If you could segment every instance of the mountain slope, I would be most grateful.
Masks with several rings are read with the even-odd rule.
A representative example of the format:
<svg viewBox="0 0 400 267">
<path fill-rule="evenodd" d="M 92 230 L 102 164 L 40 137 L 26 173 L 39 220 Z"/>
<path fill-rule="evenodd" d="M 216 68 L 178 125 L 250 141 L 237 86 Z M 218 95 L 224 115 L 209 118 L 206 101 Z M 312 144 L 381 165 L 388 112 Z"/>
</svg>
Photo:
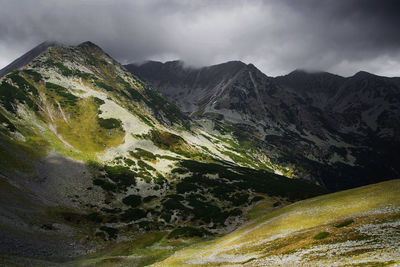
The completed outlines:
<svg viewBox="0 0 400 267">
<path fill-rule="evenodd" d="M 149 62 L 142 65 L 131 64 L 126 66 L 128 70 L 150 83 L 172 101 L 191 114 L 191 118 L 205 117 L 242 130 L 259 141 L 259 146 L 268 153 L 271 161 L 287 166 L 291 165 L 303 170 L 295 172 L 296 177 L 308 178 L 318 182 L 332 191 L 359 186 L 387 179 L 397 178 L 400 173 L 399 165 L 400 159 L 399 149 L 400 145 L 398 123 L 400 116 L 400 89 L 398 78 L 387 78 L 361 72 L 352 77 L 346 78 L 328 73 L 310 73 L 298 70 L 287 75 L 274 78 L 265 75 L 252 65 L 239 62 L 232 62 L 201 68 L 186 68 L 182 62 Z"/>
<path fill-rule="evenodd" d="M 15 70 L 24 66 L 28 64 L 41 53 L 51 46 L 55 46 L 59 45 L 55 42 L 44 42 L 32 49 L 22 56 L 18 58 L 2 69 L 0 71 L 0 78 L 14 70 Z"/>
<path fill-rule="evenodd" d="M 273 172 L 286 172 L 288 177 L 293 170 L 269 160 L 268 154 L 258 148 L 256 142 L 236 138 L 232 132 L 239 131 L 206 119 L 194 121 L 181 113 L 179 109 L 147 84 L 133 76 L 95 44 L 86 42 L 76 46 L 49 46 L 22 67 L 7 74 L 0 81 L 0 197 L 0 264 L 5 265 L 26 264 L 31 263 L 41 266 L 57 264 L 110 247 L 123 241 L 136 240 L 146 233 L 177 233 L 185 239 L 195 233 L 205 238 L 230 231 L 245 221 L 247 211 L 264 197 L 285 204 L 324 193 L 321 187 L 301 179 L 290 179 Z M 189 231 L 180 234 L 182 225 Z M 248 147 L 241 147 L 244 141 Z"/>
<path fill-rule="evenodd" d="M 400 192 L 400 180 L 391 181 L 340 192 L 298 202 L 289 206 L 282 208 L 255 220 L 247 225 L 221 238 L 198 244 L 178 252 L 154 266 L 230 266 L 234 265 L 249 266 L 290 266 L 294 265 L 333 266 L 342 265 L 393 266 L 400 261 L 399 252 L 400 202 L 398 196 Z"/>
</svg>

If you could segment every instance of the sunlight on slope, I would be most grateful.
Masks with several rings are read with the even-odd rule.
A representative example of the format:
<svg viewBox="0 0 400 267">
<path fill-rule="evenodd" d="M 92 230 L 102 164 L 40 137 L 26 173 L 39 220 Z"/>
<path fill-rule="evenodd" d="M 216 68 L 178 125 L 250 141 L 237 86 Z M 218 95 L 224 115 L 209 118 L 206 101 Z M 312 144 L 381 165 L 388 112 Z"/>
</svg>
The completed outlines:
<svg viewBox="0 0 400 267">
<path fill-rule="evenodd" d="M 367 254 L 361 262 L 390 261 L 398 248 L 394 247 L 393 242 L 399 239 L 400 199 L 400 179 L 318 197 L 298 202 L 273 212 L 252 222 L 238 230 L 214 241 L 203 243 L 176 253 L 176 254 L 155 266 L 208 265 L 230 265 L 234 263 L 238 264 L 263 265 L 293 264 L 297 261 L 324 263 L 330 265 L 335 261 L 335 255 L 329 260 L 325 259 L 324 249 L 329 249 L 316 246 L 328 243 L 332 244 L 331 251 L 335 248 L 347 245 L 346 255 L 340 256 L 346 258 L 356 256 L 362 257 L 361 253 L 367 253 L 379 248 L 386 257 L 381 256 L 380 259 L 371 259 Z M 370 233 L 360 232 L 361 227 L 379 228 L 378 223 L 389 223 L 394 229 L 391 234 L 397 229 L 397 239 L 395 240 L 372 238 Z M 355 222 L 347 227 L 337 228 L 333 226 L 351 217 Z M 330 232 L 331 236 L 320 241 L 313 238 L 316 234 L 324 231 Z M 311 253 L 313 249 L 320 252 L 317 257 L 315 253 Z M 395 260 L 400 261 L 399 255 Z M 381 233 L 386 236 L 388 232 Z M 337 251 L 339 258 L 340 250 Z"/>
</svg>

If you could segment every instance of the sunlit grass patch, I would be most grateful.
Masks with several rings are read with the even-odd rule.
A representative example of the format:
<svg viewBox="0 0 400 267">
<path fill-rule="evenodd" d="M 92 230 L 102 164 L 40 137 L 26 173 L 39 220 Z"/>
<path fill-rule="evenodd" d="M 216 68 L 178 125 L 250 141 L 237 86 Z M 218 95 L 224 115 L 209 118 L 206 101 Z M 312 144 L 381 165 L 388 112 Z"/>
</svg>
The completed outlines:
<svg viewBox="0 0 400 267">
<path fill-rule="evenodd" d="M 400 207 L 400 201 L 398 197 L 400 190 L 400 179 L 321 196 L 298 202 L 273 211 L 257 218 L 243 227 L 227 235 L 209 242 L 204 242 L 190 248 L 181 251 L 155 266 L 177 266 L 195 259 L 199 266 L 213 265 L 215 261 L 228 256 L 234 258 L 238 255 L 246 255 L 250 257 L 255 254 L 259 255 L 261 259 L 277 256 L 277 260 L 297 253 L 301 254 L 303 250 L 312 252 L 316 246 L 321 246 L 321 249 L 337 246 L 339 253 L 338 258 L 342 253 L 344 258 L 357 255 L 357 245 L 353 248 L 350 244 L 366 244 L 367 237 L 357 232 L 355 227 L 376 222 L 377 214 L 384 213 L 382 219 L 387 221 L 387 217 Z M 334 226 L 345 223 L 351 225 L 349 217 L 357 218 L 357 226 L 351 226 L 347 228 L 338 228 Z M 315 260 L 326 259 L 325 254 L 319 254 L 315 252 L 315 257 L 308 260 Z M 342 243 L 349 246 L 348 251 L 339 251 Z M 263 204 L 262 200 L 259 205 Z"/>
<path fill-rule="evenodd" d="M 71 114 L 70 118 L 67 122 L 62 119 L 58 119 L 56 123 L 58 133 L 71 145 L 75 148 L 81 151 L 85 151 L 87 153 L 104 151 L 106 148 L 118 146 L 122 141 L 125 135 L 124 130 L 120 127 L 109 129 L 107 122 L 107 129 L 101 126 L 97 117 L 98 115 L 97 111 L 98 111 L 97 105 L 91 97 L 87 99 L 83 99 L 78 102 L 75 113 Z M 114 120 L 112 123 L 114 127 Z"/>
</svg>

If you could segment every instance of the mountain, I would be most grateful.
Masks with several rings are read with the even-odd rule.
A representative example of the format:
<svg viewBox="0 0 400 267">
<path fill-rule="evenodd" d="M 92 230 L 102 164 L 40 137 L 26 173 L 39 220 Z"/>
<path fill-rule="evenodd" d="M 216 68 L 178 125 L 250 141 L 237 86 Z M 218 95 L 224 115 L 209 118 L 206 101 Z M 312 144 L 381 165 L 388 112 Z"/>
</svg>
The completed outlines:
<svg viewBox="0 0 400 267">
<path fill-rule="evenodd" d="M 394 266 L 400 263 L 400 257 L 398 244 L 400 240 L 398 230 L 400 223 L 399 216 L 400 202 L 398 196 L 400 192 L 400 180 L 394 180 L 364 187 L 340 192 L 298 202 L 294 204 L 274 211 L 261 217 L 256 217 L 253 222 L 223 237 L 210 241 L 197 244 L 189 248 L 181 250 L 163 261 L 159 262 L 154 266 L 208 266 L 212 265 L 225 266 L 325 266 L 353 266 Z M 122 262 L 129 263 L 129 258 L 125 257 Z"/>
<path fill-rule="evenodd" d="M 10 72 L 26 65 L 41 53 L 51 46 L 55 46 L 59 45 L 55 42 L 51 42 L 47 41 L 40 44 L 26 53 L 22 56 L 18 58 L 2 69 L 0 71 L 0 78 L 4 76 L 6 74 Z"/>
<path fill-rule="evenodd" d="M 143 254 L 136 261 L 151 263 L 174 252 L 171 248 L 178 249 L 204 238 L 211 238 L 231 231 L 246 221 L 246 215 L 260 200 L 267 199 L 280 206 L 325 193 L 326 189 L 311 181 L 293 178 L 301 169 L 271 160 L 268 150 L 263 150 L 260 141 L 241 128 L 206 118 L 192 119 L 145 82 L 134 76 L 96 45 L 88 41 L 77 46 L 43 44 L 24 55 L 4 70 L 0 83 L 0 265 L 10 266 L 21 265 L 54 266 L 75 261 L 79 257 L 90 257 L 101 254 L 123 244 L 143 249 Z M 147 241 L 162 237 L 168 240 L 161 256 L 145 254 Z"/>
<path fill-rule="evenodd" d="M 238 128 L 260 141 L 258 145 L 267 152 L 271 161 L 288 166 L 292 165 L 304 171 L 296 171 L 294 176 L 306 178 L 316 181 L 333 191 L 359 186 L 398 177 L 400 173 L 400 142 L 399 138 L 400 100 L 400 89 L 399 78 L 386 78 L 363 72 L 347 78 L 324 72 L 310 72 L 297 70 L 287 75 L 273 78 L 264 74 L 253 65 L 236 61 L 200 68 L 186 67 L 182 61 L 165 62 L 149 62 L 139 65 L 131 64 L 125 66 L 130 72 L 151 84 L 193 118 L 200 117 L 217 120 L 223 124 Z"/>
</svg>

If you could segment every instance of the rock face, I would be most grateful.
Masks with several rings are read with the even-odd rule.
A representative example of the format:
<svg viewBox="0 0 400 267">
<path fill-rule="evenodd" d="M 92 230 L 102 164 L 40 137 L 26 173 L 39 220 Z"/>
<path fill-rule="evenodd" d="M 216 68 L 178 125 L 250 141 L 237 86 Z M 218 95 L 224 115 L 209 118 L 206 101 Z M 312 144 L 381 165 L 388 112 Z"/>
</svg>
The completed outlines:
<svg viewBox="0 0 400 267">
<path fill-rule="evenodd" d="M 400 174 L 400 123 L 400 78 L 386 78 L 363 72 L 347 78 L 325 72 L 313 73 L 297 70 L 287 75 L 273 78 L 264 74 L 251 64 L 247 65 L 241 62 L 231 62 L 197 69 L 184 66 L 183 62 L 173 61 L 164 63 L 150 62 L 140 65 L 129 64 L 125 66 L 129 71 L 153 85 L 168 98 L 194 117 L 203 116 L 222 119 L 226 123 L 232 123 L 251 130 L 253 135 L 266 142 L 269 151 L 279 154 L 279 161 L 286 161 L 307 168 L 323 184 L 333 190 L 366 184 L 388 178 L 397 178 Z"/>
</svg>

